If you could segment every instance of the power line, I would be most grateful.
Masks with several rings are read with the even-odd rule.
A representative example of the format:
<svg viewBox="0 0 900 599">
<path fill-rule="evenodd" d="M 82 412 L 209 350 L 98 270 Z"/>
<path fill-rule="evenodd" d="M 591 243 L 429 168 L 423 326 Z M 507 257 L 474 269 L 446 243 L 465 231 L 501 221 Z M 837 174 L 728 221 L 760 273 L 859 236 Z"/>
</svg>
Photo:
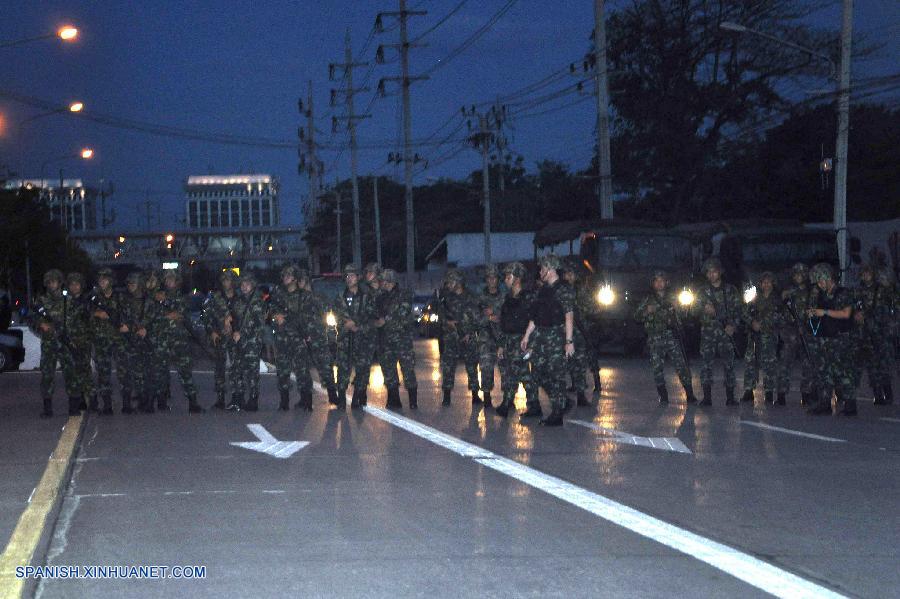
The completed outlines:
<svg viewBox="0 0 900 599">
<path fill-rule="evenodd" d="M 413 39 L 410 43 L 416 43 L 438 28 L 448 20 L 466 4 L 468 0 L 462 0 L 449 12 L 436 23 L 432 26 Z"/>
<path fill-rule="evenodd" d="M 443 58 L 439 60 L 431 67 L 422 74 L 428 75 L 445 66 L 476 42 L 486 33 L 510 10 L 517 0 L 508 0 L 489 20 Z"/>
</svg>

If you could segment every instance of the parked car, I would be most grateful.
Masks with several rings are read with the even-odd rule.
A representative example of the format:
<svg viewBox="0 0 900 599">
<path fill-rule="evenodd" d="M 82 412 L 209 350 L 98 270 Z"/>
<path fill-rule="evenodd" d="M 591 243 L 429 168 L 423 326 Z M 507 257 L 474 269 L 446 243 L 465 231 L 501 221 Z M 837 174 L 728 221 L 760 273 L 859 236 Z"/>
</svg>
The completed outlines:
<svg viewBox="0 0 900 599">
<path fill-rule="evenodd" d="M 25 357 L 25 350 L 23 342 L 23 333 L 22 329 L 12 328 L 0 333 L 0 372 L 7 371 L 17 370 Z"/>
</svg>

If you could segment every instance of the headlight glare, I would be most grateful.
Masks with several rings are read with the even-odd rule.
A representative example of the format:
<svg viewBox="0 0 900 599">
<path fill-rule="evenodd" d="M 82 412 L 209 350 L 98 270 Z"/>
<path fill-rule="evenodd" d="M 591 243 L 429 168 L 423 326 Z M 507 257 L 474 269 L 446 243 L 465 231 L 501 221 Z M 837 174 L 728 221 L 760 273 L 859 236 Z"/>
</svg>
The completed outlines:
<svg viewBox="0 0 900 599">
<path fill-rule="evenodd" d="M 612 288 L 608 285 L 604 285 L 599 291 L 597 295 L 597 299 L 600 304 L 604 306 L 608 306 L 612 305 L 615 301 L 615 294 Z"/>
<path fill-rule="evenodd" d="M 751 285 L 744 290 L 743 296 L 744 302 L 748 304 L 755 300 L 757 293 L 757 289 L 755 285 Z"/>
<path fill-rule="evenodd" d="M 693 292 L 689 289 L 685 288 L 679 293 L 678 298 L 679 303 L 683 306 L 689 306 L 693 304 L 695 298 Z"/>
<path fill-rule="evenodd" d="M 326 324 L 331 327 L 336 327 L 337 325 L 337 321 L 335 316 L 333 312 L 328 312 L 326 315 Z"/>
</svg>

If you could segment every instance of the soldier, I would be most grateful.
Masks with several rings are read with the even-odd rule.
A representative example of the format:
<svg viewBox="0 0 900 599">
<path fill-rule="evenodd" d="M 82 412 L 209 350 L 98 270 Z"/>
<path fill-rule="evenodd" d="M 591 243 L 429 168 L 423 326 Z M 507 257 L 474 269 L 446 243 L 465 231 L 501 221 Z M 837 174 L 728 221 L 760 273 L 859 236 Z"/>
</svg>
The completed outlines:
<svg viewBox="0 0 900 599">
<path fill-rule="evenodd" d="M 508 290 L 500 309 L 498 358 L 501 372 L 502 402 L 496 409 L 497 414 L 505 419 L 514 405 L 515 395 L 520 383 L 526 391 L 526 413 L 541 414 L 537 388 L 534 383 L 528 363 L 520 347 L 520 342 L 527 329 L 530 318 L 533 295 L 524 289 L 524 281 L 526 270 L 521 262 L 513 262 L 504 267 L 504 282 Z"/>
<path fill-rule="evenodd" d="M 68 396 L 76 396 L 80 398 L 79 410 L 87 410 L 86 398 L 91 397 L 93 389 L 92 382 L 91 348 L 93 336 L 89 309 L 88 298 L 83 292 L 86 286 L 84 276 L 80 273 L 75 272 L 67 274 L 66 281 L 72 319 L 68 337 L 72 355 L 72 370 L 68 378 L 64 372 Z"/>
<path fill-rule="evenodd" d="M 163 275 L 164 295 L 162 304 L 161 334 L 166 381 L 168 377 L 168 367 L 173 364 L 179 376 L 183 392 L 188 401 L 188 412 L 194 414 L 206 411 L 198 404 L 197 391 L 192 376 L 192 362 L 190 342 L 193 335 L 189 328 L 190 324 L 189 304 L 180 292 L 181 280 L 180 274 L 174 270 L 169 270 Z M 158 405 L 160 410 L 169 411 L 168 398 L 166 395 Z"/>
<path fill-rule="evenodd" d="M 525 334 L 520 343 L 520 349 L 524 352 L 528 350 L 530 342 L 532 351 L 531 362 L 535 385 L 544 388 L 551 402 L 551 412 L 540 424 L 547 426 L 562 426 L 566 400 L 566 360 L 574 356 L 574 318 L 575 294 L 571 287 L 561 283 L 557 271 L 560 267 L 560 259 L 550 253 L 539 260 L 541 279 L 543 283 L 532 304 L 530 319 Z M 540 414 L 530 410 L 523 413 L 522 417 L 536 416 Z"/>
<path fill-rule="evenodd" d="M 695 307 L 700 313 L 701 330 L 700 351 L 702 360 L 701 379 L 703 398 L 699 405 L 704 406 L 712 406 L 711 391 L 713 372 L 713 366 L 717 353 L 723 362 L 726 397 L 726 405 L 737 405 L 734 396 L 735 376 L 734 371 L 735 349 L 733 336 L 741 319 L 742 310 L 741 301 L 737 289 L 732 285 L 724 283 L 721 278 L 722 269 L 720 261 L 715 257 L 705 260 L 704 269 L 708 282 L 700 289 Z"/>
<path fill-rule="evenodd" d="M 309 373 L 309 355 L 304 342 L 306 327 L 301 311 L 304 292 L 299 287 L 297 278 L 298 270 L 295 265 L 287 265 L 281 269 L 281 284 L 274 289 L 270 300 L 269 315 L 275 327 L 275 340 L 277 380 L 280 397 L 279 410 L 289 411 L 289 397 L 291 385 L 291 372 L 295 374 L 300 400 L 296 406 L 307 411 L 312 411 L 312 380 Z"/>
<path fill-rule="evenodd" d="M 150 270 L 145 273 L 145 300 L 148 304 L 145 309 L 147 334 L 142 340 L 148 351 L 142 356 L 146 367 L 144 385 L 144 393 L 138 400 L 138 411 L 144 413 L 154 413 L 158 403 L 161 410 L 168 410 L 168 403 L 171 393 L 170 376 L 167 362 L 166 341 L 168 325 L 163 315 L 167 310 L 163 305 L 166 299 L 166 292 L 161 286 L 161 277 L 156 271 Z"/>
<path fill-rule="evenodd" d="M 227 391 L 228 368 L 234 359 L 233 353 L 234 347 L 231 337 L 231 331 L 226 329 L 225 322 L 229 314 L 233 314 L 237 311 L 240 298 L 236 289 L 236 274 L 230 270 L 224 270 L 219 276 L 220 290 L 212 294 L 205 302 L 201 316 L 201 322 L 209 338 L 214 354 L 214 384 L 216 400 L 212 408 L 225 410 L 225 399 Z"/>
<path fill-rule="evenodd" d="M 344 397 L 351 378 L 351 371 L 355 372 L 353 380 L 354 391 L 351 402 L 351 408 L 361 408 L 367 404 L 366 390 L 368 385 L 371 362 L 375 344 L 372 326 L 374 306 L 369 305 L 373 297 L 370 293 L 366 293 L 361 286 L 358 268 L 352 264 L 344 266 L 345 288 L 338 300 L 336 308 L 336 314 L 338 330 L 337 343 L 337 377 L 338 409 L 346 409 Z"/>
<path fill-rule="evenodd" d="M 815 388 L 816 375 L 811 359 L 814 350 L 813 346 L 816 340 L 812 335 L 806 319 L 806 311 L 818 291 L 817 287 L 809 285 L 809 269 L 804 263 L 797 263 L 791 269 L 792 286 L 782 293 L 788 320 L 784 328 L 782 337 L 784 345 L 779 363 L 781 367 L 785 395 L 790 389 L 790 374 L 794 363 L 799 355 L 801 374 L 801 406 L 807 406 L 813 403 L 813 399 L 818 394 Z"/>
<path fill-rule="evenodd" d="M 45 293 L 38 298 L 34 308 L 36 333 L 41 337 L 41 356 L 40 367 L 41 373 L 40 390 L 43 406 L 40 417 L 47 418 L 53 416 L 52 399 L 55 384 L 55 375 L 58 363 L 62 371 L 71 367 L 71 354 L 65 344 L 65 297 L 62 292 L 64 280 L 62 272 L 55 268 L 46 272 L 43 277 Z M 70 399 L 70 412 L 72 408 L 72 400 Z"/>
<path fill-rule="evenodd" d="M 329 401 L 333 406 L 339 404 L 334 375 L 334 363 L 333 354 L 328 345 L 326 330 L 328 314 L 334 319 L 334 314 L 329 311 L 329 304 L 326 300 L 312 290 L 309 274 L 305 269 L 299 269 L 297 277 L 299 286 L 303 291 L 301 309 L 301 322 L 305 324 L 305 343 L 310 356 L 309 366 L 315 365 L 318 372 L 321 383 L 327 390 Z"/>
<path fill-rule="evenodd" d="M 450 405 L 457 363 L 461 358 L 464 362 L 473 405 L 481 403 L 478 393 L 479 389 L 477 366 L 478 357 L 475 337 L 479 318 L 477 301 L 465 287 L 462 275 L 457 269 L 449 269 L 444 278 L 444 291 L 438 305 L 439 320 L 442 324 L 442 348 L 440 358 L 443 395 L 442 405 L 446 406 Z"/>
<path fill-rule="evenodd" d="M 123 358 L 124 346 L 124 334 L 130 330 L 123 321 L 122 310 L 122 298 L 114 289 L 114 275 L 110 268 L 102 268 L 98 273 L 98 283 L 89 300 L 92 312 L 94 358 L 97 375 L 95 394 L 91 397 L 90 411 L 97 411 L 98 395 L 103 400 L 102 415 L 113 415 L 112 400 L 111 376 L 114 360 L 123 397 L 126 392 L 127 366 Z"/>
<path fill-rule="evenodd" d="M 650 362 L 658 394 L 658 401 L 662 404 L 668 404 L 668 394 L 664 376 L 664 364 L 667 359 L 671 362 L 685 391 L 687 404 L 693 403 L 697 401 L 693 391 L 691 374 L 683 341 L 683 329 L 678 313 L 679 307 L 677 299 L 671 296 L 668 289 L 668 277 L 664 271 L 656 271 L 651 281 L 652 293 L 646 296 L 635 311 L 635 319 L 643 324 L 647 335 L 647 344 L 650 355 Z"/>
<path fill-rule="evenodd" d="M 744 320 L 749 323 L 747 351 L 745 352 L 744 391 L 741 402 L 754 402 L 754 388 L 757 383 L 760 369 L 764 372 L 763 381 L 765 403 L 775 405 L 785 405 L 786 401 L 787 373 L 779 366 L 779 333 L 786 322 L 783 303 L 774 291 L 775 275 L 770 272 L 763 272 L 759 278 L 759 292 L 744 304 Z M 773 396 L 777 391 L 777 399 Z"/>
<path fill-rule="evenodd" d="M 408 393 L 410 409 L 417 409 L 417 382 L 415 372 L 415 360 L 412 333 L 413 320 L 411 295 L 402 291 L 398 285 L 396 271 L 386 268 L 381 274 L 381 289 L 376 299 L 377 318 L 373 325 L 382 332 L 381 364 L 387 391 L 387 407 L 393 409 L 402 409 L 399 390 L 398 361 L 402 372 L 404 385 Z"/>
<path fill-rule="evenodd" d="M 832 414 L 831 400 L 833 392 L 836 396 L 840 407 L 840 414 L 849 416 L 856 415 L 854 376 L 852 361 L 852 346 L 850 338 L 852 309 L 852 297 L 849 290 L 839 286 L 835 280 L 832 267 L 826 263 L 821 263 L 814 266 L 810 274 L 820 291 L 814 304 L 807 309 L 807 313 L 813 333 L 817 340 L 814 358 L 820 383 L 820 393 L 817 403 L 808 409 L 808 413 L 813 415 Z"/>
<path fill-rule="evenodd" d="M 485 287 L 478 299 L 481 315 L 476 334 L 481 378 L 480 385 L 486 410 L 492 407 L 491 393 L 494 387 L 494 372 L 497 359 L 499 329 L 500 309 L 505 297 L 500 288 L 499 271 L 495 265 L 491 264 L 485 266 Z"/>
<path fill-rule="evenodd" d="M 249 272 L 240 277 L 240 295 L 236 311 L 227 315 L 224 323 L 225 331 L 229 330 L 234 353 L 229 374 L 232 391 L 232 397 L 227 409 L 231 411 L 239 411 L 243 409 L 252 412 L 258 411 L 259 389 L 259 372 L 262 347 L 262 335 L 265 324 L 266 308 L 258 291 L 255 277 Z M 244 405 L 245 392 L 247 396 L 247 401 Z"/>
<path fill-rule="evenodd" d="M 123 386 L 122 413 L 127 414 L 133 413 L 132 401 L 138 401 L 139 405 L 144 405 L 148 402 L 145 398 L 149 392 L 148 386 L 153 384 L 151 365 L 154 350 L 148 338 L 148 330 L 152 329 L 156 316 L 152 298 L 147 297 L 145 276 L 137 270 L 129 274 L 126 280 L 127 295 L 123 298 L 122 307 L 123 320 L 127 333 L 123 351 L 127 367 L 127 373 Z"/>
<path fill-rule="evenodd" d="M 856 371 L 854 376 L 857 388 L 861 383 L 864 370 L 868 372 L 869 383 L 874 393 L 874 403 L 879 406 L 893 403 L 893 397 L 891 376 L 893 357 L 889 331 L 891 326 L 892 289 L 876 280 L 876 269 L 870 265 L 864 265 L 860 272 L 860 286 L 851 293 L 855 308 L 853 318 L 854 324 L 852 336 L 854 347 Z"/>
<path fill-rule="evenodd" d="M 585 372 L 590 369 L 593 361 L 589 355 L 588 340 L 585 335 L 584 324 L 584 318 L 581 305 L 578 301 L 578 284 L 576 268 L 572 260 L 563 260 L 561 269 L 562 277 L 562 283 L 570 286 L 576 298 L 575 311 L 574 309 L 575 326 L 573 338 L 575 346 L 575 351 L 572 357 L 567 360 L 567 368 L 571 382 L 570 391 L 576 394 L 578 406 L 590 406 L 591 402 L 586 393 L 587 386 L 585 379 Z"/>
</svg>

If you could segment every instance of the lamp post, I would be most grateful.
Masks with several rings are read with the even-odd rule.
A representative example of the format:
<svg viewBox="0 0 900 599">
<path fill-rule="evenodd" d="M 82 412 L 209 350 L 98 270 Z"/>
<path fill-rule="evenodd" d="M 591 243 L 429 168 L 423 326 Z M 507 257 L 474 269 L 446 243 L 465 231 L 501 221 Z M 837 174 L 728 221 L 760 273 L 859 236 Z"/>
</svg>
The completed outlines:
<svg viewBox="0 0 900 599">
<path fill-rule="evenodd" d="M 852 20 L 852 0 L 843 0 L 840 73 L 839 78 L 835 62 L 826 55 L 806 47 L 739 24 L 727 21 L 720 23 L 720 29 L 753 35 L 813 56 L 827 62 L 830 70 L 829 79 L 837 82 L 838 104 L 838 121 L 835 154 L 835 187 L 833 217 L 833 225 L 837 242 L 841 284 L 846 283 L 847 261 L 847 229 L 846 214 L 847 192 L 847 165 L 849 122 L 849 99 Z"/>
<path fill-rule="evenodd" d="M 57 109 L 41 113 L 27 118 L 20 123 L 21 126 L 34 121 L 45 117 L 68 112 L 74 114 L 81 113 L 84 109 L 84 103 L 79 101 L 75 101 L 70 103 L 67 107 Z"/>
<path fill-rule="evenodd" d="M 94 150 L 86 147 L 76 153 L 68 154 L 55 158 L 44 161 L 41 166 L 40 175 L 42 193 L 46 186 L 45 174 L 46 168 L 50 164 L 76 158 L 80 158 L 84 160 L 89 160 L 93 158 Z M 65 198 L 63 194 L 63 171 L 60 167 L 59 176 L 59 188 L 60 216 L 64 229 L 68 232 L 68 220 L 66 212 L 66 205 Z"/>
<path fill-rule="evenodd" d="M 64 42 L 74 42 L 78 37 L 80 32 L 77 28 L 71 25 L 63 25 L 56 32 L 5 42 L 0 42 L 0 48 L 7 48 L 22 45 L 33 42 L 57 38 Z"/>
</svg>

